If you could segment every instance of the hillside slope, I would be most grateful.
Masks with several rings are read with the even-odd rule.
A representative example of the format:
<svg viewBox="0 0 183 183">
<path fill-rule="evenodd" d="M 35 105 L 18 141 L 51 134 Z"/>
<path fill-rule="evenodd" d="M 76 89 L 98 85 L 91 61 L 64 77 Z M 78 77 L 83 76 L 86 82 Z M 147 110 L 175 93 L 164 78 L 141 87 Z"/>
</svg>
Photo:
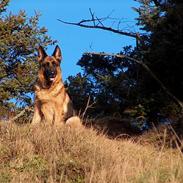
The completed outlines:
<svg viewBox="0 0 183 183">
<path fill-rule="evenodd" d="M 22 182 L 31 183 L 39 183 L 46 182 L 50 183 L 54 182 L 63 183 L 80 183 L 84 182 L 101 183 L 124 183 L 128 182 L 141 183 L 164 183 L 170 182 L 174 183 L 183 182 L 183 158 L 181 154 L 178 150 L 166 149 L 157 150 L 153 146 L 147 145 L 146 147 L 128 140 L 111 140 L 91 129 L 83 129 L 79 130 L 66 128 L 67 127 L 58 128 L 44 125 L 32 127 L 28 125 L 22 126 L 11 125 L 0 125 L 0 182 L 3 183 L 9 182 L 16 183 Z"/>
</svg>

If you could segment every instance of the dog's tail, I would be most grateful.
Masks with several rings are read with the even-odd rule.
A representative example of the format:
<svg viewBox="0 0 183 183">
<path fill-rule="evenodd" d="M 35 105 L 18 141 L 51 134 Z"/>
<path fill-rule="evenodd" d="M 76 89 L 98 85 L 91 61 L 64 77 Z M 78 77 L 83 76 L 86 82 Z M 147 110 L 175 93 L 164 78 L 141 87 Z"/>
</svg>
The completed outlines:
<svg viewBox="0 0 183 183">
<path fill-rule="evenodd" d="M 69 118 L 66 120 L 66 125 L 70 127 L 71 128 L 82 128 L 83 125 L 82 124 L 81 119 L 77 116 L 73 116 Z"/>
</svg>

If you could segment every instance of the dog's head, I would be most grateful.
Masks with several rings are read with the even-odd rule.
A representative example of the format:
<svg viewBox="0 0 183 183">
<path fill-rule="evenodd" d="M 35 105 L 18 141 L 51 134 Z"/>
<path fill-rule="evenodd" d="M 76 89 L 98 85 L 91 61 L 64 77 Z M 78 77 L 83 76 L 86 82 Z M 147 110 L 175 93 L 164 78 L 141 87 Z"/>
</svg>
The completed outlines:
<svg viewBox="0 0 183 183">
<path fill-rule="evenodd" d="M 61 80 L 61 74 L 60 63 L 62 58 L 61 51 L 59 47 L 60 46 L 56 46 L 54 51 L 52 55 L 53 56 L 48 56 L 44 49 L 40 46 L 38 49 L 38 59 L 40 67 L 39 68 L 39 81 L 41 84 L 43 88 L 50 88 L 56 81 Z"/>
</svg>

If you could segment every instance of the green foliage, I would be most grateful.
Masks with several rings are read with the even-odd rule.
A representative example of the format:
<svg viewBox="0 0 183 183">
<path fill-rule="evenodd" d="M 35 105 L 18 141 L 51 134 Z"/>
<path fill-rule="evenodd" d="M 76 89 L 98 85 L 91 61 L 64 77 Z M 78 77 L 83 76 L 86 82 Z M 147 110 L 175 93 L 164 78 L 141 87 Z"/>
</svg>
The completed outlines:
<svg viewBox="0 0 183 183">
<path fill-rule="evenodd" d="M 103 115 L 110 114 L 108 115 L 123 114 L 124 110 L 129 109 L 133 112 L 129 115 L 135 117 L 142 116 L 147 118 L 154 122 L 157 121 L 157 114 L 160 113 L 166 116 L 175 118 L 179 112 L 178 106 L 173 103 L 172 99 L 167 96 L 157 82 L 153 79 L 149 73 L 145 71 L 142 67 L 125 58 L 121 59 L 111 56 L 84 54 L 78 63 L 84 71 L 83 75 L 79 74 L 75 77 L 70 77 L 68 83 L 70 95 L 75 97 L 73 97 L 77 105 L 77 109 L 82 109 L 86 106 L 87 96 L 90 96 L 91 102 L 95 103 L 92 109 L 88 109 L 88 114 L 96 116 L 99 113 Z M 183 87 L 182 72 L 183 64 L 182 60 L 183 54 L 183 22 L 183 2 L 178 0 L 171 0 L 165 1 L 159 0 L 155 1 L 151 0 L 135 0 L 138 1 L 140 6 L 133 9 L 140 15 L 137 19 L 137 24 L 141 31 L 141 38 L 138 44 L 138 48 L 126 47 L 121 53 L 140 60 L 146 64 L 175 97 L 182 101 L 183 99 Z"/>
<path fill-rule="evenodd" d="M 0 14 L 6 10 L 6 6 L 7 6 L 10 0 L 0 0 Z"/>
<path fill-rule="evenodd" d="M 29 19 L 24 11 L 19 12 L 17 15 L 10 13 L 6 13 L 6 7 L 9 1 L 4 1 L 0 1 L 1 12 L 0 17 L 0 40 L 1 38 L 0 47 L 0 107 L 1 115 L 8 110 L 12 110 L 14 105 L 15 100 L 18 104 L 18 106 L 30 105 L 31 101 L 30 96 L 31 91 L 32 93 L 32 86 L 35 81 L 36 77 L 37 66 L 36 59 L 36 49 L 39 45 L 46 46 L 54 43 L 48 35 L 45 27 L 38 27 L 39 15 L 37 14 Z"/>
<path fill-rule="evenodd" d="M 161 17 L 161 13 L 162 13 L 160 8 L 156 6 L 153 6 L 153 1 L 151 0 L 134 0 L 140 3 L 140 7 L 138 8 L 133 8 L 137 13 L 138 11 L 139 17 L 137 19 L 137 25 L 140 26 L 141 30 L 145 31 L 146 32 L 151 33 L 154 29 L 157 24 L 157 21 L 162 21 L 159 18 Z"/>
<path fill-rule="evenodd" d="M 112 56 L 94 55 L 84 54 L 78 63 L 84 71 L 84 75 L 78 74 L 77 76 L 68 78 L 68 82 L 69 92 L 73 99 L 76 109 L 84 111 L 88 99 L 90 96 L 90 103 L 94 103 L 93 108 L 88 109 L 88 114 L 96 116 L 96 115 L 117 114 L 117 113 L 122 114 L 123 110 L 130 105 L 135 105 L 137 102 L 136 97 L 136 93 L 138 88 L 137 77 L 138 66 L 134 63 L 126 59 L 121 60 L 121 59 Z M 136 54 L 131 47 L 126 47 L 121 54 L 132 55 Z"/>
<path fill-rule="evenodd" d="M 86 105 L 89 98 L 89 96 L 91 96 L 90 101 L 91 101 L 95 100 L 93 99 L 94 91 L 93 92 L 94 84 L 93 85 L 92 81 L 88 80 L 87 76 L 83 75 L 80 73 L 75 76 L 69 76 L 67 81 L 66 82 L 66 86 L 68 87 L 68 91 L 72 97 L 75 108 L 76 108 L 79 112 L 81 108 L 82 109 L 84 110 L 85 106 Z"/>
<path fill-rule="evenodd" d="M 183 93 L 183 88 L 182 71 L 183 65 L 182 61 L 183 53 L 183 44 L 182 46 L 183 38 L 183 22 L 183 2 L 175 0 L 173 1 L 170 0 L 166 1 L 158 1 L 157 0 L 158 4 L 154 4 L 152 0 L 138 0 L 140 3 L 140 7 L 135 9 L 139 14 L 138 21 L 137 25 L 140 25 L 142 30 L 145 31 L 146 34 L 140 45 L 140 53 L 143 60 L 151 69 L 156 75 L 165 85 L 179 100 L 183 101 L 182 91 Z M 161 109 L 168 105 L 168 106 L 172 105 L 172 101 L 165 95 L 159 87 L 152 79 L 149 75 L 142 73 L 143 83 L 144 96 L 147 98 L 151 92 L 151 102 L 152 98 L 156 104 L 156 108 L 154 103 L 151 108 Z M 165 110 L 164 112 L 168 114 L 169 113 L 177 111 L 177 109 L 172 110 Z"/>
</svg>

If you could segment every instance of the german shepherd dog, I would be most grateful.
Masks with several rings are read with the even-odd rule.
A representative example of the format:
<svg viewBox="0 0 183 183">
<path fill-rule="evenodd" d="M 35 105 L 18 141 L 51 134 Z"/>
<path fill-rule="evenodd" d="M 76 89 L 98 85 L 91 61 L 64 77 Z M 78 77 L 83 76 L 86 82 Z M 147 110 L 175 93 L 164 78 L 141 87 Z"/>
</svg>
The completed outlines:
<svg viewBox="0 0 183 183">
<path fill-rule="evenodd" d="M 80 125 L 80 121 L 79 117 L 75 116 L 75 112 L 73 108 L 72 103 L 67 93 L 62 80 L 62 76 L 61 71 L 60 64 L 62 57 L 61 51 L 58 45 L 57 45 L 52 55 L 53 56 L 48 56 L 44 49 L 40 46 L 38 49 L 38 58 L 39 66 L 38 77 L 38 81 L 36 85 L 35 86 L 35 99 L 34 114 L 32 122 L 32 124 L 43 122 L 49 123 L 52 124 L 59 124 L 65 122 L 67 122 L 65 123 L 72 126 L 72 125 L 76 126 Z"/>
</svg>

